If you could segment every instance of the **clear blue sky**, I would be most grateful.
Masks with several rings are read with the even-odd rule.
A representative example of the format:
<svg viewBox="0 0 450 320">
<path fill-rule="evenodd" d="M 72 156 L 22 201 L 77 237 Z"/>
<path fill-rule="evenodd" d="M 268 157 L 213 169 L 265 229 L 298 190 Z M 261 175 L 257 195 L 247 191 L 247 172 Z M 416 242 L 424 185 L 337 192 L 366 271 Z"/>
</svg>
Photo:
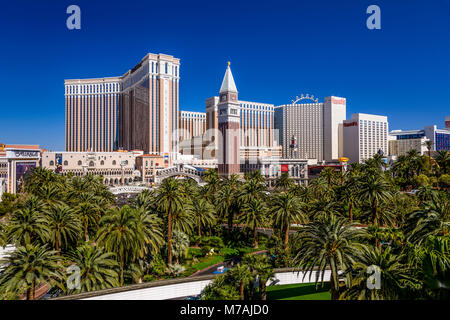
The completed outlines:
<svg viewBox="0 0 450 320">
<path fill-rule="evenodd" d="M 433 124 L 443 127 L 445 115 L 450 115 L 450 0 L 380 0 L 250 1 L 142 1 L 72 0 L 8 1 L 2 0 L 0 15 L 0 109 L 0 143 L 31 143 L 55 150 L 64 150 L 64 79 L 115 76 L 121 75 L 134 66 L 147 52 L 171 54 L 181 59 L 180 109 L 204 111 L 205 99 L 217 94 L 229 59 L 241 99 L 278 104 L 288 103 L 297 95 L 304 93 L 313 94 L 321 100 L 330 95 L 347 97 L 347 117 L 356 112 L 388 115 L 391 129 L 411 129 Z M 70 31 L 66 27 L 66 7 L 71 4 L 79 5 L 82 13 L 81 30 Z M 375 3 L 381 7 L 381 30 L 367 30 L 366 25 L 366 7 Z"/>
</svg>

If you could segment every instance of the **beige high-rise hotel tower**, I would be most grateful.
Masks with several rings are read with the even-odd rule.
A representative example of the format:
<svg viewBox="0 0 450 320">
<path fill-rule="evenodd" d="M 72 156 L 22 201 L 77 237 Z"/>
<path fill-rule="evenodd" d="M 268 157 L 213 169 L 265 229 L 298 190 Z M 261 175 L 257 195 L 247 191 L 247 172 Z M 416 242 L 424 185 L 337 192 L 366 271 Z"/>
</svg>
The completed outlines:
<svg viewBox="0 0 450 320">
<path fill-rule="evenodd" d="M 66 92 L 66 151 L 97 151 L 130 150 L 142 150 L 146 153 L 158 154 L 164 157 L 166 163 L 171 164 L 178 151 L 178 140 L 171 135 L 178 129 L 179 115 L 179 96 L 180 60 L 170 55 L 149 53 L 134 67 L 121 77 L 92 79 L 70 80 L 65 80 Z"/>
</svg>

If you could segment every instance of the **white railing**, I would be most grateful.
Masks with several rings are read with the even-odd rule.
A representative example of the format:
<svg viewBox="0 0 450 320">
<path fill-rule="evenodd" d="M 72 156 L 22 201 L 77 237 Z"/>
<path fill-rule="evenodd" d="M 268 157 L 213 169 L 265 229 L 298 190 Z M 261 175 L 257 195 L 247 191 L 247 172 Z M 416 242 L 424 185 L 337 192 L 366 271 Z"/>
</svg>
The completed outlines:
<svg viewBox="0 0 450 320">
<path fill-rule="evenodd" d="M 151 187 L 143 186 L 120 186 L 116 187 L 112 187 L 109 189 L 111 193 L 115 194 L 115 195 L 119 194 L 130 193 L 139 193 L 145 190 L 151 189 L 149 188 Z"/>
</svg>

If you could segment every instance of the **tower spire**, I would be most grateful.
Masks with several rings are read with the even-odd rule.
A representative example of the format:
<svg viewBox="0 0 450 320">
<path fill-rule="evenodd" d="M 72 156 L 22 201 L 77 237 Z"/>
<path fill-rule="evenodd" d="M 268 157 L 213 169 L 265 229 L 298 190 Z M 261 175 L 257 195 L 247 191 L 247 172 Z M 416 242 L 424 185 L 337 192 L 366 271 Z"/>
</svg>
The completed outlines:
<svg viewBox="0 0 450 320">
<path fill-rule="evenodd" d="M 230 67 L 230 61 L 228 61 L 228 64 L 223 80 L 220 90 L 220 93 L 227 92 L 236 92 L 237 94 L 237 90 L 232 73 Z"/>
</svg>

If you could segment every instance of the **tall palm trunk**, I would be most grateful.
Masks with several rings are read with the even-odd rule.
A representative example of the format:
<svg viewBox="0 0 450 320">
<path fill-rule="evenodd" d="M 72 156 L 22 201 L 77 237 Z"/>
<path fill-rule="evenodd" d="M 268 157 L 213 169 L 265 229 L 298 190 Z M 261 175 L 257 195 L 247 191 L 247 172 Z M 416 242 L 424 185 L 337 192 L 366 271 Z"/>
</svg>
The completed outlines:
<svg viewBox="0 0 450 320">
<path fill-rule="evenodd" d="M 349 211 L 350 223 L 353 223 L 353 204 L 351 201 L 349 204 Z"/>
<path fill-rule="evenodd" d="M 120 269 L 121 273 L 120 276 L 120 286 L 124 285 L 123 284 L 124 276 L 124 267 L 123 254 L 123 250 L 121 250 L 120 259 Z"/>
<path fill-rule="evenodd" d="M 372 208 L 373 224 L 374 226 L 378 226 L 378 215 L 377 204 L 377 200 L 378 199 L 374 198 Z M 377 236 L 376 239 L 376 245 L 381 251 L 381 243 Z"/>
<path fill-rule="evenodd" d="M 198 236 L 201 237 L 201 226 L 199 222 L 198 229 Z"/>
<path fill-rule="evenodd" d="M 240 281 L 240 296 L 241 300 L 244 300 L 244 282 L 242 281 Z"/>
<path fill-rule="evenodd" d="M 168 217 L 168 264 L 172 264 L 172 210 L 170 205 L 169 204 Z"/>
<path fill-rule="evenodd" d="M 261 300 L 265 300 L 267 299 L 266 292 L 266 283 L 261 277 L 260 280 L 260 285 L 259 283 L 260 291 L 260 298 Z"/>
<path fill-rule="evenodd" d="M 332 270 L 331 273 L 331 279 L 330 277 L 331 287 L 330 289 L 331 293 L 331 299 L 334 300 L 338 300 L 339 298 L 339 294 L 338 290 L 336 290 L 335 286 L 335 282 L 336 276 Z M 339 287 L 339 283 L 338 281 L 338 285 Z"/>
<path fill-rule="evenodd" d="M 289 235 L 290 227 L 290 223 L 288 223 L 286 227 L 285 236 L 285 242 L 284 240 L 286 247 L 286 252 L 288 249 Z"/>
<path fill-rule="evenodd" d="M 372 212 L 373 224 L 376 225 L 378 224 L 378 220 L 377 207 L 377 200 L 378 199 L 374 198 L 372 204 Z"/>
<path fill-rule="evenodd" d="M 228 215 L 228 227 L 230 234 L 231 232 L 231 231 L 233 227 L 233 222 L 234 214 L 232 210 L 231 210 Z"/>
<path fill-rule="evenodd" d="M 258 248 L 258 235 L 257 228 L 255 225 L 253 232 L 254 233 L 253 238 L 253 244 L 254 248 Z"/>
<path fill-rule="evenodd" d="M 88 224 L 86 222 L 85 224 L 85 231 L 84 229 L 85 233 L 85 241 L 86 243 L 89 242 L 88 228 Z"/>
<path fill-rule="evenodd" d="M 57 234 L 55 244 L 55 248 L 58 254 L 59 256 L 60 254 L 60 245 L 59 247 L 60 240 L 60 236 L 61 235 Z"/>
</svg>

